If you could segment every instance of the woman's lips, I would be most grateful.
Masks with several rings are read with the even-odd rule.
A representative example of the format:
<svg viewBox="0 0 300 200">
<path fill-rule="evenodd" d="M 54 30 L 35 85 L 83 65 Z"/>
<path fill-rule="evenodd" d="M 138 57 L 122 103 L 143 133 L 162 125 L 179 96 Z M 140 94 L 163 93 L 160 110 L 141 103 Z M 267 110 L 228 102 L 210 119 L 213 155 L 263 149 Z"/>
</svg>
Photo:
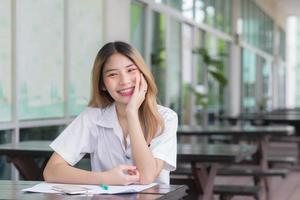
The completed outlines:
<svg viewBox="0 0 300 200">
<path fill-rule="evenodd" d="M 134 87 L 130 87 L 132 88 L 128 88 L 120 90 L 117 92 L 122 96 L 131 96 L 132 95 L 134 91 Z"/>
</svg>

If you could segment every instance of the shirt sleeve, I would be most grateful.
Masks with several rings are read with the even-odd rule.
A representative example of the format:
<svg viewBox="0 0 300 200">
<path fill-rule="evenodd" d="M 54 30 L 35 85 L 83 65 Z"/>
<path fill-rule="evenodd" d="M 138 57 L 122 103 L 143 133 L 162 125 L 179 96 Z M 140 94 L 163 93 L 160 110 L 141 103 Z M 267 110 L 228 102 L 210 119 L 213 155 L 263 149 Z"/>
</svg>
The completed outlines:
<svg viewBox="0 0 300 200">
<path fill-rule="evenodd" d="M 72 166 L 76 164 L 77 162 L 81 160 L 86 153 L 92 153 L 92 148 L 91 150 L 92 144 L 90 143 L 94 140 L 92 138 L 90 121 L 88 120 L 87 113 L 83 112 L 54 140 L 50 145 L 51 148 L 57 153 L 67 162 Z"/>
<path fill-rule="evenodd" d="M 177 135 L 178 119 L 177 115 L 174 111 L 170 110 L 168 110 L 168 112 L 162 115 L 163 118 L 165 123 L 165 127 L 163 132 L 158 136 L 156 137 L 151 141 L 150 148 L 154 157 L 162 160 L 166 162 L 165 163 L 164 169 L 169 171 L 173 171 L 176 169 L 177 149 Z"/>
</svg>

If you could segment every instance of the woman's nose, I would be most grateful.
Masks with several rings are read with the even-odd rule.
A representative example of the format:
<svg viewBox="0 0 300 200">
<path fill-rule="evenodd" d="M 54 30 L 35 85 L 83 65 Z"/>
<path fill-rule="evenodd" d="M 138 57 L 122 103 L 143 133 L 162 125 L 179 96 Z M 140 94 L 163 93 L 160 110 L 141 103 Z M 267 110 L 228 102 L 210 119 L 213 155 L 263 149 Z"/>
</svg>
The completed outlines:
<svg viewBox="0 0 300 200">
<path fill-rule="evenodd" d="M 123 74 L 121 75 L 120 84 L 124 85 L 125 84 L 130 83 L 130 78 L 127 74 Z"/>
</svg>

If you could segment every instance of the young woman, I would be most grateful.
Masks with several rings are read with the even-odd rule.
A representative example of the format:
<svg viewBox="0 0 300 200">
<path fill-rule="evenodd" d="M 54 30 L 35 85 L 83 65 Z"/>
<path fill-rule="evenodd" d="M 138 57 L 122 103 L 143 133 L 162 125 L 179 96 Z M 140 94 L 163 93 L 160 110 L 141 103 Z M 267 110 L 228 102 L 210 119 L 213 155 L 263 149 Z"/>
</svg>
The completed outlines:
<svg viewBox="0 0 300 200">
<path fill-rule="evenodd" d="M 44 170 L 44 177 L 47 182 L 94 184 L 124 185 L 133 184 L 148 184 L 152 182 L 169 184 L 169 172 L 176 169 L 176 160 L 177 146 L 176 135 L 178 119 L 176 113 L 170 109 L 156 104 L 157 88 L 151 73 L 138 51 L 125 42 L 112 42 L 103 46 L 97 54 L 92 73 L 92 96 L 88 107 L 56 138 L 50 146 L 54 151 Z M 92 172 L 73 167 L 86 153 L 90 153 Z"/>
</svg>

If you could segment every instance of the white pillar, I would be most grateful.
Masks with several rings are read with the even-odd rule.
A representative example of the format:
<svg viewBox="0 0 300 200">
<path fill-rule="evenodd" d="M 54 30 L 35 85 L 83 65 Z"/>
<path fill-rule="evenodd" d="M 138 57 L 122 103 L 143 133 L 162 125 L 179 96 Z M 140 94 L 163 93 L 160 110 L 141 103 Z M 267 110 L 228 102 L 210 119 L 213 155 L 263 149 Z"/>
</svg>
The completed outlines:
<svg viewBox="0 0 300 200">
<path fill-rule="evenodd" d="M 232 22 L 232 30 L 235 37 L 235 40 L 233 44 L 232 42 L 231 48 L 231 52 L 230 56 L 231 56 L 230 62 L 229 79 L 229 112 L 228 114 L 231 116 L 238 116 L 241 111 L 241 88 L 242 90 L 241 83 L 241 50 L 239 42 L 241 31 L 241 29 L 239 21 L 240 0 L 233 0 L 232 5 L 233 5 Z"/>
</svg>

